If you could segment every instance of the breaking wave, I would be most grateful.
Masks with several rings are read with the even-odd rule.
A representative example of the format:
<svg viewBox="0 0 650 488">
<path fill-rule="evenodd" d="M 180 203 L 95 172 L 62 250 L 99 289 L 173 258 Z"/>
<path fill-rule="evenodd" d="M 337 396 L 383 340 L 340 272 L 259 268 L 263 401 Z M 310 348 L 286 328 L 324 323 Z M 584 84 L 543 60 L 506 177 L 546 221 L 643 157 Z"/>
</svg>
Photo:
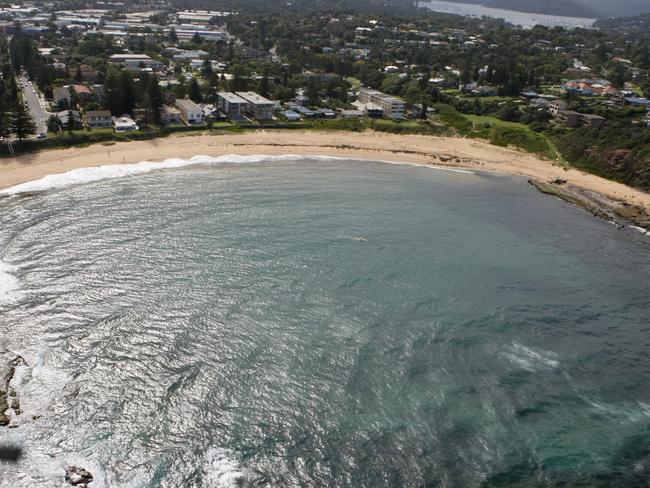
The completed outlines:
<svg viewBox="0 0 650 488">
<path fill-rule="evenodd" d="M 529 371 L 536 371 L 542 369 L 554 369 L 559 366 L 559 362 L 555 353 L 550 351 L 535 350 L 531 348 L 515 342 L 511 344 L 503 354 L 508 360 Z"/>
<path fill-rule="evenodd" d="M 245 479 L 245 474 L 237 462 L 233 460 L 230 453 L 221 448 L 211 447 L 206 453 L 204 462 L 202 466 L 203 476 L 203 485 L 210 488 L 234 488 L 240 486 Z"/>
<path fill-rule="evenodd" d="M 356 160 L 352 158 L 344 158 L 329 156 L 308 156 L 291 154 L 274 156 L 268 155 L 237 155 L 231 154 L 217 157 L 202 155 L 198 155 L 188 159 L 172 158 L 159 162 L 147 161 L 131 164 L 114 164 L 74 169 L 63 173 L 48 175 L 39 179 L 20 184 L 0 191 L 0 195 L 8 196 L 68 187 L 73 185 L 142 174 L 164 169 L 172 169 L 196 165 L 237 164 L 262 162 L 310 160 L 315 161 L 340 160 Z M 417 165 L 424 167 L 460 173 L 475 174 L 471 171 L 459 169 Z M 416 165 L 414 163 L 387 161 L 376 161 L 393 164 Z"/>
<path fill-rule="evenodd" d="M 16 268 L 1 260 L 0 261 L 0 304 L 10 301 L 16 297 L 16 292 L 19 287 L 19 282 L 17 278 L 13 273 L 15 272 Z"/>
</svg>

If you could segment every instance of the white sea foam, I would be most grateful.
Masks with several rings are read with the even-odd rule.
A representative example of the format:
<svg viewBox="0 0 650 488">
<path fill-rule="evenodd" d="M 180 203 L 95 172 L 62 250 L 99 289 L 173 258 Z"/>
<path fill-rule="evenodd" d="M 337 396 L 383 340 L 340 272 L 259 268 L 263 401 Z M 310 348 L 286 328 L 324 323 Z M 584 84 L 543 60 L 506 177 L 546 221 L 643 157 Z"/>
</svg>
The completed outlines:
<svg viewBox="0 0 650 488">
<path fill-rule="evenodd" d="M 589 400 L 591 399 L 584 397 L 582 398 L 598 412 L 598 413 L 630 422 L 637 422 L 646 421 L 649 416 L 650 418 L 650 405 L 642 402 L 639 402 L 635 404 L 623 404 L 619 405 L 598 401 Z"/>
<path fill-rule="evenodd" d="M 21 402 L 21 408 L 25 414 L 24 418 L 46 414 L 55 400 L 59 397 L 64 388 L 72 379 L 68 374 L 49 365 L 40 353 L 34 356 L 24 355 L 26 364 L 16 368 L 12 384 L 18 392 Z"/>
<path fill-rule="evenodd" d="M 503 353 L 506 358 L 524 369 L 531 371 L 536 371 L 542 369 L 554 369 L 558 367 L 559 363 L 556 353 L 549 351 L 535 350 L 515 342 Z"/>
<path fill-rule="evenodd" d="M 222 448 L 212 447 L 206 453 L 204 462 L 202 467 L 204 486 L 207 488 L 227 488 L 240 486 L 241 482 L 245 479 L 245 472 L 235 460 L 233 460 L 231 453 Z"/>
<path fill-rule="evenodd" d="M 641 233 L 641 234 L 650 236 L 650 231 L 649 231 L 646 229 L 638 226 L 632 225 L 629 226 L 629 227 Z"/>
<path fill-rule="evenodd" d="M 132 164 L 115 164 L 75 169 L 64 173 L 52 174 L 39 179 L 14 186 L 0 191 L 0 195 L 10 196 L 30 192 L 36 192 L 59 188 L 63 188 L 78 184 L 88 183 L 102 180 L 142 174 L 157 170 L 178 168 L 195 165 L 238 164 L 270 161 L 325 160 L 355 160 L 357 159 L 326 156 L 308 156 L 291 154 L 275 156 L 263 155 L 252 155 L 244 156 L 232 154 L 216 157 L 200 155 L 187 159 L 172 158 L 159 162 L 144 161 Z M 446 171 L 474 174 L 472 171 L 432 166 L 425 167 Z M 395 164 L 413 165 L 413 163 L 403 163 L 392 161 L 374 161 Z"/>
<path fill-rule="evenodd" d="M 17 298 L 17 291 L 19 288 L 19 282 L 15 275 L 16 268 L 13 266 L 0 260 L 0 304 L 11 301 Z"/>
</svg>

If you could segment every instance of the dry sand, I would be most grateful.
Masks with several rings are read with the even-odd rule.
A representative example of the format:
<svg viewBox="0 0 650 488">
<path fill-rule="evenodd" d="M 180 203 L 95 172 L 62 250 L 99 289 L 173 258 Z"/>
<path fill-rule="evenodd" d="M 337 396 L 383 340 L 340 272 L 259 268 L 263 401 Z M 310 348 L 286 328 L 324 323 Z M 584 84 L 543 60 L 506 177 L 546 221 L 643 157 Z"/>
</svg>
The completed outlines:
<svg viewBox="0 0 650 488">
<path fill-rule="evenodd" d="M 96 144 L 88 147 L 43 151 L 0 161 L 0 189 L 37 179 L 49 174 L 60 173 L 76 168 L 145 161 L 159 161 L 174 157 L 187 158 L 198 155 L 216 156 L 229 154 L 248 155 L 254 154 L 273 155 L 291 154 L 332 156 L 374 160 L 382 160 L 474 169 L 527 177 L 544 182 L 559 178 L 568 180 L 570 186 L 589 192 L 595 192 L 609 199 L 638 206 L 650 213 L 650 194 L 619 183 L 573 169 L 566 169 L 553 162 L 511 149 L 494 146 L 482 141 L 457 138 L 391 134 L 372 132 L 357 133 L 347 132 L 275 131 L 251 131 L 240 134 L 214 135 L 195 135 L 179 134 L 168 137 L 146 141 L 121 142 L 110 145 Z"/>
</svg>

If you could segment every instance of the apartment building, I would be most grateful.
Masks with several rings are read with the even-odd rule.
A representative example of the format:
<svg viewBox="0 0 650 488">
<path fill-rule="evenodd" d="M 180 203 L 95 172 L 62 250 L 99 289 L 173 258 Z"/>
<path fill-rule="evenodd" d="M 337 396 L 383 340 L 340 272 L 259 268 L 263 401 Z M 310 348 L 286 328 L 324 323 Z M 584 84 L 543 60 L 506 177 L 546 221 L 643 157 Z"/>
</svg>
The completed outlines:
<svg viewBox="0 0 650 488">
<path fill-rule="evenodd" d="M 231 92 L 218 92 L 218 109 L 230 118 L 241 118 L 247 110 L 248 101 Z"/>
<path fill-rule="evenodd" d="M 145 54 L 115 54 L 110 56 L 109 61 L 115 64 L 120 64 L 126 68 L 131 70 L 150 69 L 157 71 L 165 67 L 163 62 L 154 60 L 149 56 Z"/>
<path fill-rule="evenodd" d="M 254 92 L 237 92 L 234 94 L 247 102 L 246 108 L 246 112 L 256 120 L 272 120 L 275 103 Z"/>
<path fill-rule="evenodd" d="M 367 104 L 373 104 L 379 106 L 383 111 L 384 115 L 393 118 L 402 118 L 406 110 L 406 103 L 399 99 L 379 91 L 365 88 L 362 88 L 359 92 L 358 100 L 362 103 Z"/>
<path fill-rule="evenodd" d="M 192 101 L 188 99 L 177 99 L 175 103 L 180 112 L 180 119 L 187 124 L 198 124 L 202 123 L 203 119 L 203 112 L 202 108 Z"/>
</svg>

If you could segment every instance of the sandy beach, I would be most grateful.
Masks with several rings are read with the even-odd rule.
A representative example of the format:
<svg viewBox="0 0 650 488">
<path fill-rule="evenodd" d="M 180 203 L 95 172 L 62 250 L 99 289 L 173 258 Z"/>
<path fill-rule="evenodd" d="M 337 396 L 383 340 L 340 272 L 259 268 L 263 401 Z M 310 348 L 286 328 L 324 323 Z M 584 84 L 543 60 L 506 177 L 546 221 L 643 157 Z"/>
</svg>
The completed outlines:
<svg viewBox="0 0 650 488">
<path fill-rule="evenodd" d="M 650 214 L 650 194 L 631 187 L 574 169 L 567 169 L 552 161 L 545 160 L 513 149 L 497 147 L 481 141 L 449 137 L 438 137 L 367 132 L 362 133 L 342 132 L 301 132 L 256 131 L 239 134 L 215 135 L 178 135 L 146 141 L 119 142 L 111 145 L 97 144 L 82 148 L 51 150 L 21 156 L 0 162 L 0 189 L 37 179 L 49 174 L 61 173 L 77 168 L 147 161 L 160 161 L 170 158 L 187 158 L 198 155 L 218 156 L 230 154 L 247 155 L 255 154 L 270 155 L 294 154 L 331 156 L 373 160 L 381 160 L 474 169 L 526 177 L 545 183 L 559 178 L 567 181 L 566 188 L 572 188 L 624 206 L 634 206 Z"/>
</svg>

